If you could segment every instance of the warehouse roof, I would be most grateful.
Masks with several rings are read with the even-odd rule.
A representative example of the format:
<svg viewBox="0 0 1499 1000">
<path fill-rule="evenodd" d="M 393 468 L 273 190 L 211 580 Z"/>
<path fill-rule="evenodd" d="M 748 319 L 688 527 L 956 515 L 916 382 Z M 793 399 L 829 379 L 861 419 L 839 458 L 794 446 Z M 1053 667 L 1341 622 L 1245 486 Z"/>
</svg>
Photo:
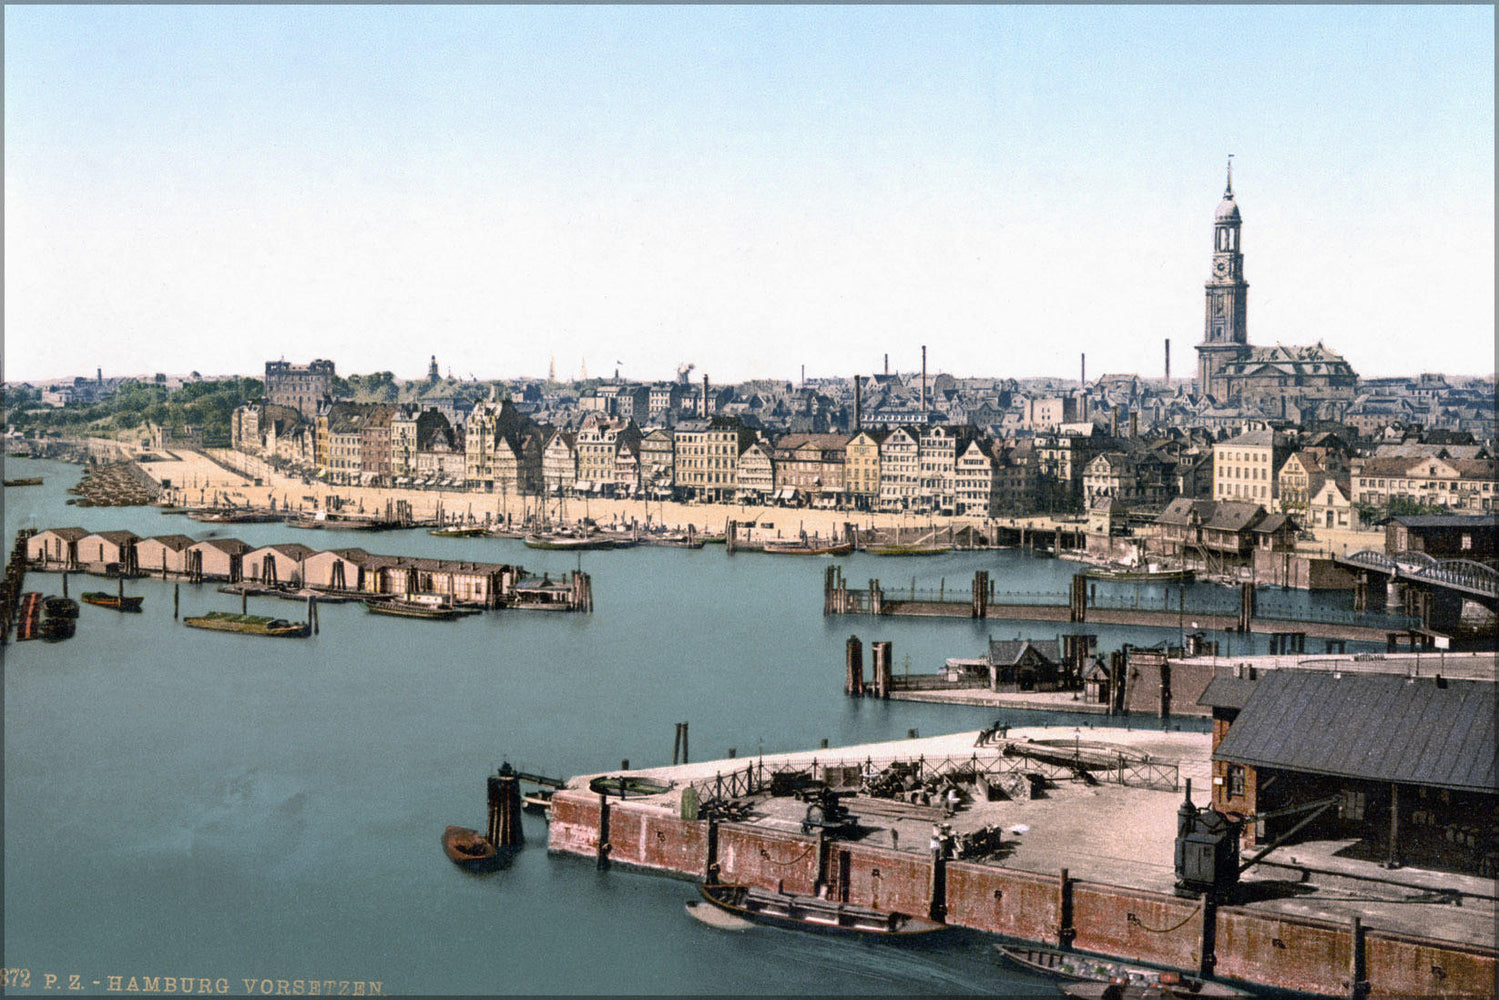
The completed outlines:
<svg viewBox="0 0 1499 1000">
<path fill-rule="evenodd" d="M 1264 768 L 1324 774 L 1368 780 L 1490 792 L 1495 792 L 1495 684 L 1490 682 L 1387 675 L 1362 675 L 1279 669 L 1265 674 L 1257 683 L 1212 758 Z"/>
</svg>

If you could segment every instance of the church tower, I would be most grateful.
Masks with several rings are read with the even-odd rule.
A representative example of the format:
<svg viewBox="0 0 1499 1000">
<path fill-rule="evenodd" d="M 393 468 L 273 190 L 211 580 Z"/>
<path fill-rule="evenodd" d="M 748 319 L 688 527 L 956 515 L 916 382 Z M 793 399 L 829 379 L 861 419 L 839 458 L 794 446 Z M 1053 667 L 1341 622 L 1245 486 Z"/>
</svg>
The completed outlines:
<svg viewBox="0 0 1499 1000">
<path fill-rule="evenodd" d="M 1247 283 L 1244 279 L 1243 260 L 1240 239 L 1241 216 L 1233 195 L 1230 158 L 1225 194 L 1215 213 L 1214 228 L 1214 246 L 1211 277 L 1206 284 L 1206 312 L 1204 341 L 1196 347 L 1199 356 L 1198 391 L 1224 400 L 1228 397 L 1228 383 L 1220 374 L 1226 365 L 1248 354 L 1247 327 Z"/>
</svg>

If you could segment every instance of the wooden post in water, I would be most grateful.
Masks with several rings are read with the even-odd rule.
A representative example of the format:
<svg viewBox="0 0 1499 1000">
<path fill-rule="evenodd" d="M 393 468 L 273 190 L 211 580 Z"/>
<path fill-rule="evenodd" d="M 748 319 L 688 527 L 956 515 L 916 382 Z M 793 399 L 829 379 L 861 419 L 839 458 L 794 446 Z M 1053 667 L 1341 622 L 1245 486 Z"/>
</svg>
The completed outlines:
<svg viewBox="0 0 1499 1000">
<path fill-rule="evenodd" d="M 241 614 L 247 614 L 247 599 L 248 595 L 247 590 L 241 590 L 242 606 Z"/>
<path fill-rule="evenodd" d="M 491 779 L 491 811 L 493 815 L 492 824 L 495 828 L 496 839 L 491 842 L 497 847 L 520 847 L 525 841 L 520 817 L 521 811 L 521 798 L 518 776 L 508 763 L 504 761 L 495 777 Z"/>
<path fill-rule="evenodd" d="M 681 723 L 682 743 L 682 764 L 690 763 L 688 744 L 688 722 L 685 721 Z"/>
<path fill-rule="evenodd" d="M 596 866 L 598 870 L 609 870 L 609 855 L 611 848 L 609 842 L 609 832 L 610 806 L 606 794 L 599 793 L 599 818 Z"/>
<path fill-rule="evenodd" d="M 68 573 L 65 569 L 61 575 L 62 596 L 67 599 L 68 595 Z"/>
<path fill-rule="evenodd" d="M 122 575 L 117 578 L 117 596 L 120 606 L 123 607 L 123 583 L 124 577 Z"/>
<path fill-rule="evenodd" d="M 862 644 L 856 635 L 851 635 L 846 644 L 846 669 L 845 692 L 848 696 L 862 697 L 864 693 L 863 670 L 863 657 Z"/>
<path fill-rule="evenodd" d="M 174 585 L 173 617 L 176 621 L 179 617 L 180 605 L 180 583 Z"/>
</svg>

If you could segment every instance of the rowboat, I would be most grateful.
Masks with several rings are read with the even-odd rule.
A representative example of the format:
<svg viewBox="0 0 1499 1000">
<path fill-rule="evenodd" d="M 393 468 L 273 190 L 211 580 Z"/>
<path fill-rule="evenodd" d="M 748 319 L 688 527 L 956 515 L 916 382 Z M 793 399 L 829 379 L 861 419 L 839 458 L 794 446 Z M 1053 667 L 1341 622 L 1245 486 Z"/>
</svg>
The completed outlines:
<svg viewBox="0 0 1499 1000">
<path fill-rule="evenodd" d="M 1069 996 L 1102 998 L 1108 986 L 1157 991 L 1153 993 L 1119 993 L 1118 996 L 1243 998 L 1252 995 L 1219 982 L 1207 980 L 1177 972 L 1036 945 L 1013 945 L 995 944 L 995 948 L 1007 961 L 1031 971 L 1080 982 L 1077 988 L 1084 992 L 1067 992 Z M 1064 993 L 1074 987 L 1064 987 Z"/>
<path fill-rule="evenodd" d="M 4 479 L 4 487 L 18 487 L 43 485 L 43 477 L 22 477 L 24 478 Z"/>
<path fill-rule="evenodd" d="M 183 618 L 183 623 L 190 627 L 211 630 L 277 637 L 306 637 L 312 632 L 307 622 L 298 622 L 261 616 L 218 611 L 213 611 L 201 616 Z"/>
<path fill-rule="evenodd" d="M 838 556 L 849 555 L 853 549 L 852 542 L 832 543 L 815 543 L 800 541 L 768 541 L 764 544 L 763 551 L 770 554 L 806 555 L 819 556 L 823 555 Z"/>
<path fill-rule="evenodd" d="M 887 912 L 807 895 L 788 894 L 745 885 L 725 884 L 699 885 L 700 892 L 708 902 L 728 913 L 751 922 L 786 928 L 813 930 L 827 933 L 899 938 L 906 938 L 947 930 L 946 925 L 928 919 L 895 912 Z"/>
<path fill-rule="evenodd" d="M 450 860 L 460 867 L 470 871 L 489 871 L 498 866 L 499 858 L 497 850 L 491 842 L 474 830 L 457 826 L 447 826 L 442 837 L 443 848 Z"/>
<path fill-rule="evenodd" d="M 102 592 L 85 592 L 80 595 L 81 600 L 92 605 L 111 608 L 126 612 L 140 612 L 144 596 L 127 596 Z"/>
</svg>

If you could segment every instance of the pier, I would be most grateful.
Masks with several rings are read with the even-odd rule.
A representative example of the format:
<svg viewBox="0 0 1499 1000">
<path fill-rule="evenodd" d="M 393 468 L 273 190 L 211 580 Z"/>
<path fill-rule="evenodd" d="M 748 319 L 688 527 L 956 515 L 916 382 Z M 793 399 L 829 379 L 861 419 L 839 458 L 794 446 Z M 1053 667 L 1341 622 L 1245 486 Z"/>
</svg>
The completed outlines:
<svg viewBox="0 0 1499 1000">
<path fill-rule="evenodd" d="M 1015 731 L 982 747 L 977 733 L 660 768 L 634 772 L 669 788 L 656 794 L 604 799 L 587 789 L 592 776 L 575 777 L 553 796 L 548 850 L 597 864 L 817 896 L 833 903 L 927 916 L 970 930 L 1174 968 L 1256 986 L 1343 997 L 1351 959 L 1380 995 L 1481 994 L 1492 988 L 1499 958 L 1492 944 L 1493 880 L 1447 877 L 1464 906 L 1421 906 L 1429 872 L 1391 872 L 1337 856 L 1336 846 L 1301 845 L 1261 882 L 1246 877 L 1244 893 L 1208 904 L 1173 893 L 1171 854 L 1181 796 L 1177 775 L 1208 776 L 1209 735 L 1091 730 L 1083 741 L 1069 729 Z M 857 823 L 857 839 L 808 819 L 828 791 Z M 1129 844 L 1120 841 L 1119 822 L 1129 816 Z M 948 805 L 947 790 L 959 793 L 956 809 Z M 1283 888 L 1299 874 L 1296 892 Z"/>
<path fill-rule="evenodd" d="M 1419 647 L 1435 635 L 1420 628 L 1419 620 L 1406 616 L 1380 616 L 1279 607 L 1261 597 L 1252 583 L 1240 584 L 1237 609 L 1203 604 L 1180 587 L 1168 587 L 1158 606 L 1142 606 L 1138 592 L 1132 595 L 1100 593 L 1096 582 L 1081 574 L 1075 575 L 1066 593 L 1019 593 L 998 591 L 986 570 L 976 572 L 966 592 L 956 587 L 949 592 L 943 580 L 936 591 L 916 587 L 887 589 L 879 579 L 870 579 L 866 588 L 849 588 L 840 565 L 826 567 L 823 594 L 825 615 L 853 614 L 1080 623 L 1182 629 L 1251 632 L 1267 634 L 1300 633 L 1307 637 L 1335 641 L 1389 642 L 1392 634 Z"/>
</svg>

